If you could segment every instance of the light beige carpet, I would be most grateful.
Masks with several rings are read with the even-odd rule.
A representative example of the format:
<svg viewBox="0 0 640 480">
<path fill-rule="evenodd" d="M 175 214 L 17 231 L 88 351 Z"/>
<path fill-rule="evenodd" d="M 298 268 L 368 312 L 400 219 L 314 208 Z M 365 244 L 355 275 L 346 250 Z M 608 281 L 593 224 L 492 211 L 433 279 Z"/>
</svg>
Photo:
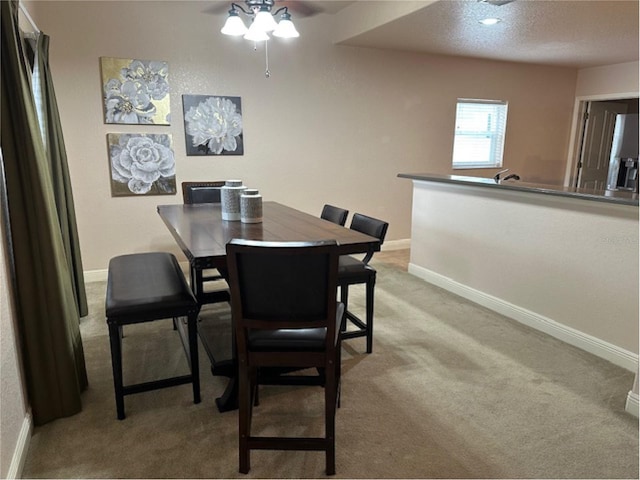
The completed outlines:
<svg viewBox="0 0 640 480">
<path fill-rule="evenodd" d="M 337 414 L 337 476 L 343 478 L 638 478 L 638 420 L 624 412 L 625 398 L 633 383 L 633 374 L 586 353 L 430 285 L 397 269 L 378 263 L 374 354 L 364 354 L 364 338 L 344 342 L 342 404 Z M 194 406 L 189 385 L 125 397 L 126 420 L 116 421 L 107 330 L 104 318 L 104 283 L 88 284 L 91 314 L 81 324 L 91 388 L 83 395 L 83 412 L 35 429 L 24 472 L 25 478 L 324 478 L 324 456 L 317 452 L 253 452 L 250 475 L 237 474 L 237 412 L 219 413 L 213 400 L 224 391 L 225 379 L 211 376 L 205 352 L 200 351 L 203 402 Z M 322 390 L 318 387 L 279 387 L 261 388 L 261 405 L 255 410 L 254 433 L 310 435 L 322 433 Z M 186 370 L 182 345 L 168 320 L 125 328 L 125 381 L 133 382 Z M 226 306 L 207 306 L 203 311 L 202 329 L 215 336 L 216 325 L 230 321 Z M 362 308 L 363 289 L 352 288 L 351 307 Z M 217 341 L 224 347 L 226 331 Z"/>
</svg>

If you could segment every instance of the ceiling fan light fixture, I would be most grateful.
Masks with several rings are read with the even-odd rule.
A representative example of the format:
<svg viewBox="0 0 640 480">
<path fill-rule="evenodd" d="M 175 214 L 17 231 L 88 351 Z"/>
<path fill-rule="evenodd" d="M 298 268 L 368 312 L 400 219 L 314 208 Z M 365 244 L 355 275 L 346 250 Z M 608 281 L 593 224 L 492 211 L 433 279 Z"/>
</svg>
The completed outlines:
<svg viewBox="0 0 640 480">
<path fill-rule="evenodd" d="M 221 28 L 221 33 L 226 35 L 233 36 L 241 36 L 247 34 L 248 30 L 238 13 L 235 9 L 229 10 L 229 15 L 222 29 Z"/>
<path fill-rule="evenodd" d="M 265 77 L 270 78 L 268 47 L 269 33 L 276 37 L 283 38 L 296 38 L 300 36 L 291 19 L 287 6 L 274 9 L 276 0 L 244 0 L 245 7 L 239 3 L 231 3 L 231 8 L 228 12 L 228 16 L 221 31 L 222 34 L 233 36 L 241 36 L 245 39 L 253 42 L 256 51 L 259 42 L 264 42 L 265 66 Z M 248 29 L 240 17 L 240 12 L 253 20 Z M 280 14 L 280 23 L 274 19 Z"/>
<path fill-rule="evenodd" d="M 291 20 L 291 15 L 286 12 L 282 14 L 280 22 L 278 23 L 278 27 L 274 30 L 273 35 L 280 38 L 296 38 L 300 36 L 300 35 L 295 26 Z"/>
<path fill-rule="evenodd" d="M 244 36 L 244 39 L 256 42 L 265 41 L 269 40 L 270 37 L 267 34 L 254 20 L 254 21 L 249 28 L 247 32 Z"/>
<path fill-rule="evenodd" d="M 267 7 L 262 6 L 256 15 L 253 23 L 257 26 L 255 27 L 258 28 L 264 32 L 270 32 L 275 30 L 278 25 L 270 12 Z"/>
</svg>

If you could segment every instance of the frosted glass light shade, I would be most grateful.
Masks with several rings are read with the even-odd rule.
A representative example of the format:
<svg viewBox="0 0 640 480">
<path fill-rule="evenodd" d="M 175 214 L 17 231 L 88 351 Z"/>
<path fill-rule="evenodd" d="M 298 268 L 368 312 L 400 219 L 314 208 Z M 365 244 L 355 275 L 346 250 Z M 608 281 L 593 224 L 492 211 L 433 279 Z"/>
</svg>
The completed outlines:
<svg viewBox="0 0 640 480">
<path fill-rule="evenodd" d="M 261 10 L 256 14 L 255 19 L 253 23 L 264 32 L 270 32 L 275 30 L 278 25 L 269 11 Z"/>
<path fill-rule="evenodd" d="M 287 19 L 282 19 L 279 23 L 277 28 L 273 33 L 274 36 L 282 38 L 295 38 L 300 36 L 294 25 L 292 21 Z"/>
<path fill-rule="evenodd" d="M 244 36 L 245 39 L 256 42 L 269 40 L 269 37 L 266 32 L 257 26 L 255 20 L 249 28 L 247 32 Z"/>
<path fill-rule="evenodd" d="M 236 36 L 247 35 L 248 30 L 241 18 L 237 15 L 230 15 L 227 19 L 221 31 L 224 35 Z"/>
</svg>

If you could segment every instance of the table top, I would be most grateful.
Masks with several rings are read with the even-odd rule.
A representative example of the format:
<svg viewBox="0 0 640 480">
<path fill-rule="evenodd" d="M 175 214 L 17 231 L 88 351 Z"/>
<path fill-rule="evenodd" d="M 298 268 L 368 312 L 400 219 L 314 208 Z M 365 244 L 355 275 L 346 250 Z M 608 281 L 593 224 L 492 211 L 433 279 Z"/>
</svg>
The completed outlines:
<svg viewBox="0 0 640 480">
<path fill-rule="evenodd" d="M 263 223 L 246 224 L 239 221 L 222 221 L 220 204 L 186 204 L 158 205 L 157 211 L 191 264 L 197 268 L 210 268 L 226 265 L 226 244 L 233 238 L 268 241 L 303 241 L 336 240 L 339 246 L 339 254 L 355 254 L 381 250 L 379 240 L 375 238 L 275 202 L 263 202 Z"/>
</svg>

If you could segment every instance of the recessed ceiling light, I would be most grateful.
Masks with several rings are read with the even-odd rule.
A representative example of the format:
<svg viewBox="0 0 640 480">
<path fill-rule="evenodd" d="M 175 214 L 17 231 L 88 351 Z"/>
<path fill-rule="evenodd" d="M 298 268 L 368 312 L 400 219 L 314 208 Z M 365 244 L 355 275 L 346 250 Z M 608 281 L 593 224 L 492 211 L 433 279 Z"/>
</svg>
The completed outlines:
<svg viewBox="0 0 640 480">
<path fill-rule="evenodd" d="M 495 25 L 500 22 L 501 22 L 501 19 L 497 18 L 486 18 L 478 21 L 480 24 L 488 26 Z"/>
</svg>

